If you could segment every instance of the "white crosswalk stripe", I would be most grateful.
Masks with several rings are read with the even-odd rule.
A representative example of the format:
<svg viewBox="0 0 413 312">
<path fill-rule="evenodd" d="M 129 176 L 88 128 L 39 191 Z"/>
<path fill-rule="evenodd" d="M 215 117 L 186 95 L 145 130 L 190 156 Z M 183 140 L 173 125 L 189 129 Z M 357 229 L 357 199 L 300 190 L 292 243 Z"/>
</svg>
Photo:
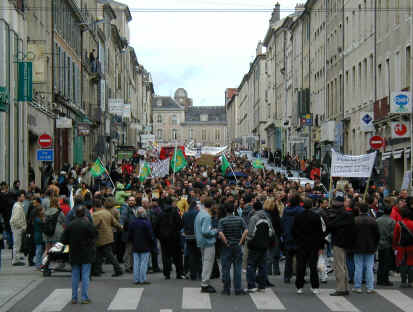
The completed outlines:
<svg viewBox="0 0 413 312">
<path fill-rule="evenodd" d="M 250 293 L 250 296 L 258 310 L 286 310 L 285 306 L 282 303 L 275 293 L 274 293 L 272 289 L 267 288 L 262 292 Z"/>
<path fill-rule="evenodd" d="M 163 308 L 158 308 L 162 312 L 171 312 L 178 310 L 206 310 L 210 311 L 219 310 L 222 305 L 222 298 L 217 301 L 218 294 L 201 293 L 200 288 L 183 287 L 182 292 L 182 306 L 180 308 L 167 302 L 162 302 Z M 248 304 L 244 307 L 251 311 L 284 311 L 289 310 L 289 297 L 284 298 L 274 289 L 269 288 L 262 292 L 250 293 L 247 297 L 250 303 L 245 302 L 242 304 Z M 140 309 L 140 305 L 145 306 L 144 288 L 119 288 L 111 300 L 108 307 L 99 307 L 100 310 L 111 311 L 136 311 Z M 353 296 L 345 297 L 335 297 L 329 295 L 334 289 L 320 289 L 320 293 L 315 297 L 319 299 L 319 305 L 325 305 L 332 312 L 361 312 L 360 307 L 353 303 Z M 393 289 L 376 289 L 377 295 L 361 295 L 356 297 L 365 296 L 366 298 L 372 298 L 374 302 L 380 296 L 396 309 L 396 307 L 404 312 L 413 312 L 413 298 L 399 290 Z M 71 289 L 67 288 L 63 289 L 54 289 L 32 312 L 59 312 L 64 310 L 71 300 Z M 233 296 L 227 298 L 231 302 Z M 298 294 L 296 301 L 301 298 Z"/>
<path fill-rule="evenodd" d="M 109 311 L 120 310 L 131 310 L 135 311 L 137 308 L 141 299 L 144 289 L 142 288 L 120 288 L 116 294 L 116 295 L 112 301 L 108 309 Z"/>
<path fill-rule="evenodd" d="M 409 297 L 401 292 L 397 290 L 385 289 L 379 289 L 381 290 L 376 290 L 377 293 L 396 306 L 400 309 L 405 312 L 413 312 L 413 299 Z"/>
<path fill-rule="evenodd" d="M 334 291 L 335 290 L 329 289 L 320 289 L 320 293 L 317 295 L 320 300 L 333 312 L 357 312 L 359 311 L 351 302 L 346 299 L 346 297 L 338 296 L 330 296 L 330 293 Z"/>
<path fill-rule="evenodd" d="M 72 295 L 72 290 L 70 289 L 55 289 L 42 303 L 33 310 L 33 312 L 58 312 L 64 309 L 65 306 L 71 301 Z"/>
<path fill-rule="evenodd" d="M 200 292 L 200 288 L 184 288 L 183 291 L 182 305 L 182 309 L 192 309 L 197 310 L 195 309 L 204 310 L 204 309 L 208 310 L 212 309 L 211 304 L 210 295 L 207 293 L 202 293 Z"/>
</svg>

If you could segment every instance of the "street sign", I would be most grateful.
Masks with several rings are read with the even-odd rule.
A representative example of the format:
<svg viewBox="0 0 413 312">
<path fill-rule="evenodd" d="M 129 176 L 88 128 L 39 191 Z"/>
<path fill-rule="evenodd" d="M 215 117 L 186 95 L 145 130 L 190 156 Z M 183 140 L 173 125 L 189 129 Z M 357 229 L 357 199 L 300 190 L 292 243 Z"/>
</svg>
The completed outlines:
<svg viewBox="0 0 413 312">
<path fill-rule="evenodd" d="M 409 138 L 410 136 L 410 124 L 409 122 L 399 121 L 397 122 L 392 122 L 391 124 L 392 138 Z"/>
<path fill-rule="evenodd" d="M 49 162 L 53 162 L 54 160 L 54 150 L 50 149 L 39 149 L 41 150 L 37 150 L 37 159 L 38 161 Z"/>
<path fill-rule="evenodd" d="M 46 134 L 41 134 L 43 135 L 39 136 L 38 143 L 42 148 L 47 148 L 51 146 L 52 144 L 52 139 L 50 135 Z"/>
<path fill-rule="evenodd" d="M 28 102 L 32 101 L 32 89 L 33 91 L 32 82 L 32 62 L 18 62 L 18 92 L 17 101 L 20 102 Z"/>
<path fill-rule="evenodd" d="M 384 138 L 380 136 L 373 136 L 370 140 L 370 142 L 369 142 L 372 149 L 377 150 L 383 147 L 385 143 Z"/>
<path fill-rule="evenodd" d="M 412 92 L 392 92 L 391 94 L 390 109 L 390 113 L 401 114 L 411 113 L 412 112 L 411 93 Z"/>
<path fill-rule="evenodd" d="M 372 112 L 361 112 L 360 115 L 360 130 L 363 132 L 374 132 L 375 130 L 374 123 L 374 113 Z"/>
</svg>

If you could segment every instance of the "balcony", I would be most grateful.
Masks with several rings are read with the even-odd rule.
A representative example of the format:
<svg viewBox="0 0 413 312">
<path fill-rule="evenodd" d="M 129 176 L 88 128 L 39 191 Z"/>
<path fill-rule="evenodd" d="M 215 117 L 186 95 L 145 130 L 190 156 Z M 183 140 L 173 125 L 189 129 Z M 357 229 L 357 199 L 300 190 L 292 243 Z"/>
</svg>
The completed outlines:
<svg viewBox="0 0 413 312">
<path fill-rule="evenodd" d="M 97 60 L 93 63 L 89 61 L 88 60 L 86 66 L 88 67 L 90 75 L 90 79 L 94 82 L 98 83 L 102 78 L 103 80 L 102 64 L 100 63 L 101 62 Z"/>
</svg>

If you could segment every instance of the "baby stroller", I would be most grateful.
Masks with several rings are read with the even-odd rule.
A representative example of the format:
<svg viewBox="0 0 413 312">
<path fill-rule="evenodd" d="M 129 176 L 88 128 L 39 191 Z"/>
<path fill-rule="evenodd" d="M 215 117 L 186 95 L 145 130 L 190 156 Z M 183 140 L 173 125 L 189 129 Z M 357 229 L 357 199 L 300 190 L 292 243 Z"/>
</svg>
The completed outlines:
<svg viewBox="0 0 413 312">
<path fill-rule="evenodd" d="M 52 272 L 70 272 L 64 269 L 64 265 L 69 262 L 69 246 L 58 242 L 53 245 L 53 246 L 48 252 L 46 256 L 44 257 L 42 262 L 43 266 L 42 265 L 43 276 L 47 277 L 52 275 Z M 56 264 L 56 267 L 52 268 L 51 263 Z"/>
</svg>

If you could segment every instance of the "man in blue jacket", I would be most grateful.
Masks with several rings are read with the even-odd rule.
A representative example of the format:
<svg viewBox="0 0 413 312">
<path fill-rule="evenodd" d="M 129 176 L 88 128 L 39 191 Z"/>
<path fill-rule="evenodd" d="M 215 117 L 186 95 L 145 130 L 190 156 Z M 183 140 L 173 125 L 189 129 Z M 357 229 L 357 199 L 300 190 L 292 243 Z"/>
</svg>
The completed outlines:
<svg viewBox="0 0 413 312">
<path fill-rule="evenodd" d="M 300 206 L 301 200 L 300 196 L 296 193 L 290 193 L 289 196 L 289 202 L 288 206 L 284 210 L 282 220 L 281 220 L 283 232 L 284 245 L 286 257 L 284 273 L 284 282 L 289 283 L 292 276 L 293 268 L 293 258 L 297 250 L 297 246 L 292 233 L 293 224 L 294 224 L 295 217 L 304 211 L 304 208 Z"/>
<path fill-rule="evenodd" d="M 196 242 L 194 229 L 195 227 L 195 219 L 199 212 L 199 208 L 196 201 L 191 201 L 190 207 L 188 211 L 184 213 L 183 218 L 184 233 L 185 237 L 188 254 L 188 258 L 190 275 L 191 280 L 196 280 L 201 273 L 201 257 L 200 250 L 197 246 L 197 242 Z"/>
<path fill-rule="evenodd" d="M 214 287 L 209 284 L 210 277 L 212 272 L 215 256 L 215 245 L 217 233 L 217 229 L 213 229 L 211 223 L 211 217 L 209 213 L 213 203 L 211 199 L 207 199 L 204 203 L 203 208 L 201 204 L 201 208 L 195 219 L 195 237 L 197 242 L 197 246 L 200 248 L 202 257 L 201 292 L 206 293 L 215 293 L 216 291 Z"/>
</svg>

